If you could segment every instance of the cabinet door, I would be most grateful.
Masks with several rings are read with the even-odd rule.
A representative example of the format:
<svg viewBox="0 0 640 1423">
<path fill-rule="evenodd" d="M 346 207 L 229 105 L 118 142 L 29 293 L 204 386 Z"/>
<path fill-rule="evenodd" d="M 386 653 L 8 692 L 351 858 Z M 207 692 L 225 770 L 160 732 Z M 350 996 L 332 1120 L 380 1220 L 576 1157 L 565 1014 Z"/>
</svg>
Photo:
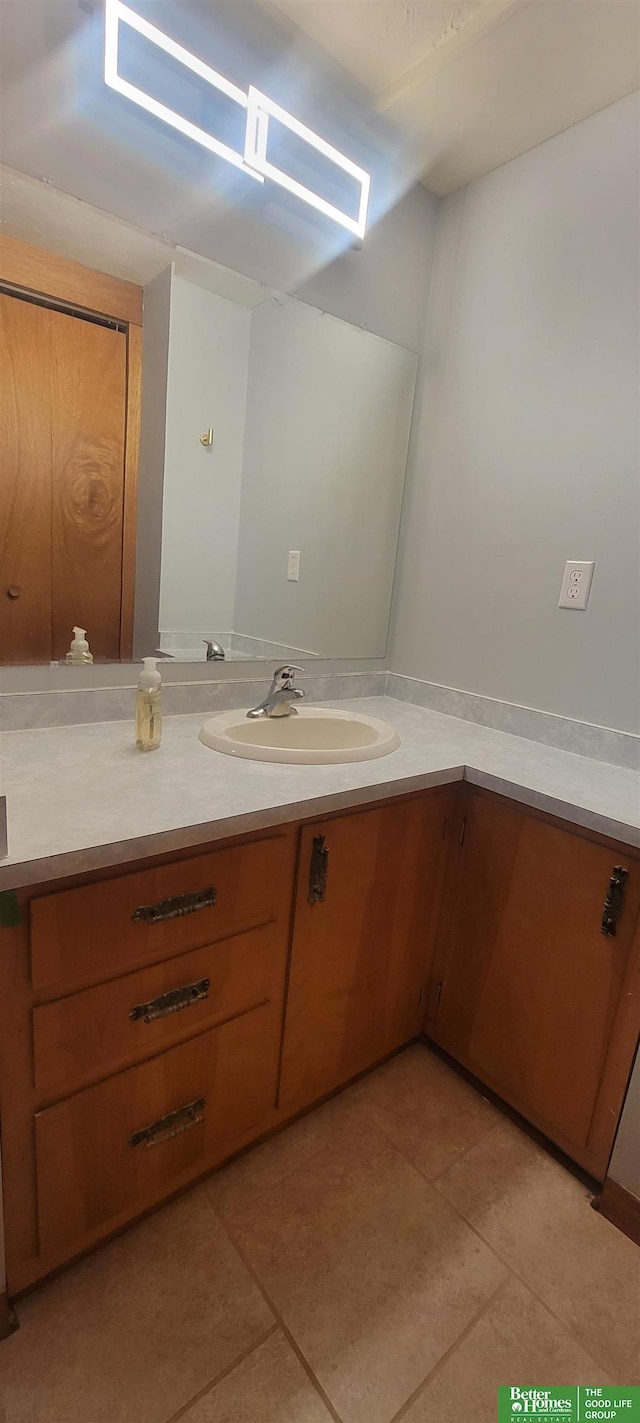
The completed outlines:
<svg viewBox="0 0 640 1423">
<path fill-rule="evenodd" d="M 419 798 L 310 825 L 302 832 L 293 945 L 285 1029 L 280 1105 L 287 1108 L 302 1107 L 332 1090 L 416 1035 L 423 1015 L 422 999 L 439 895 L 445 829 L 450 803 L 449 788 Z M 315 870 L 317 894 L 309 893 Z M 324 868 L 327 877 L 324 887 L 319 883 Z"/>
<path fill-rule="evenodd" d="M 451 896 L 444 954 L 434 976 L 436 992 L 430 992 L 431 1017 L 427 1030 L 441 1045 L 565 1147 L 587 1148 L 597 1098 L 619 1006 L 628 993 L 630 961 L 640 898 L 640 865 L 636 859 L 503 805 L 473 794 L 469 800 L 455 892 Z M 605 897 L 615 865 L 628 869 L 623 906 L 613 937 L 601 932 Z M 611 1139 L 617 1117 L 611 1116 Z"/>
</svg>

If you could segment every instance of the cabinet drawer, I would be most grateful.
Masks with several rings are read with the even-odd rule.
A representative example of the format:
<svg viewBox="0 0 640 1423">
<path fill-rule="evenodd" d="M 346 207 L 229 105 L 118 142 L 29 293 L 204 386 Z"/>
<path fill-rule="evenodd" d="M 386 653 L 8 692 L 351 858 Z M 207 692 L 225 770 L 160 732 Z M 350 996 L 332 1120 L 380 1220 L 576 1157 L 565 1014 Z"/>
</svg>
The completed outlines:
<svg viewBox="0 0 640 1423">
<path fill-rule="evenodd" d="M 41 1253 L 47 1258 L 80 1249 L 151 1206 L 258 1134 L 275 1102 L 279 1040 L 280 1012 L 269 1004 L 210 1031 L 40 1112 L 35 1117 L 38 1220 Z"/>
<path fill-rule="evenodd" d="M 270 1000 L 274 996 L 281 1001 L 287 940 L 274 923 L 222 941 L 35 1008 L 33 1012 L 34 1076 L 39 1101 L 65 1096 L 226 1020 Z"/>
<path fill-rule="evenodd" d="M 35 899 L 31 906 L 31 971 L 33 988 L 50 996 L 93 982 L 102 982 L 132 968 L 160 960 L 268 922 L 288 912 L 289 889 L 290 837 L 284 834 Z"/>
</svg>

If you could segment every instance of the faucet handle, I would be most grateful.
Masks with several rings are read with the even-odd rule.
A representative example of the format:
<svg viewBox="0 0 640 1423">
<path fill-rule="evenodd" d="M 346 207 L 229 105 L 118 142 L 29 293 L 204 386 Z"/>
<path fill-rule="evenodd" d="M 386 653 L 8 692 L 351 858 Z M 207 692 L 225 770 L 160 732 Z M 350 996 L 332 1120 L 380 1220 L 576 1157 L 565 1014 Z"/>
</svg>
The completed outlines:
<svg viewBox="0 0 640 1423">
<path fill-rule="evenodd" d="M 285 664 L 275 669 L 273 676 L 273 685 L 285 690 L 293 689 L 293 685 L 295 673 L 305 671 L 301 667 L 291 664 Z"/>
</svg>

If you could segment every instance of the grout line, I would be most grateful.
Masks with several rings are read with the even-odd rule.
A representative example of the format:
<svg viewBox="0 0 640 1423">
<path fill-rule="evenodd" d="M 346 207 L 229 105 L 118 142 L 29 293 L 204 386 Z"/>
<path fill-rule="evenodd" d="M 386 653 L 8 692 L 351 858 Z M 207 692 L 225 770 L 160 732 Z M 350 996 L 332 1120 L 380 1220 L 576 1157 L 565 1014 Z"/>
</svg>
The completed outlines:
<svg viewBox="0 0 640 1423">
<path fill-rule="evenodd" d="M 538 1290 L 468 1218 L 458 1206 L 452 1201 L 436 1186 L 439 1194 L 467 1226 L 500 1261 L 554 1321 L 561 1325 L 562 1329 L 572 1338 L 598 1367 L 602 1367 L 607 1374 L 611 1368 L 594 1355 L 590 1343 L 568 1322 L 566 1314 L 559 1314 Z"/>
<path fill-rule="evenodd" d="M 248 1209 L 252 1209 L 273 1189 L 281 1185 L 298 1172 L 312 1166 L 321 1157 L 325 1156 L 330 1147 L 323 1143 L 308 1156 L 289 1167 L 282 1173 L 254 1192 L 251 1200 L 242 1204 L 238 1209 L 224 1214 L 208 1194 L 209 1203 L 218 1221 L 225 1227 Z M 252 1151 L 268 1145 L 270 1141 L 284 1137 L 288 1131 L 300 1122 L 313 1115 L 337 1098 L 331 1098 L 326 1102 L 320 1102 L 308 1112 L 288 1123 L 272 1137 L 268 1137 L 264 1142 L 259 1142 L 227 1165 L 234 1166 L 236 1162 L 251 1158 Z M 206 1187 L 218 1173 L 216 1169 L 203 1183 Z M 362 1112 L 361 1117 L 363 1124 L 370 1125 L 370 1119 Z M 221 1170 L 226 1169 L 223 1163 Z"/>
<path fill-rule="evenodd" d="M 472 1223 L 458 1206 L 440 1189 L 439 1182 L 489 1136 L 503 1127 L 505 1122 L 511 1122 L 536 1148 L 545 1149 L 505 1112 L 496 1107 L 499 1114 L 499 1120 L 491 1124 L 481 1138 L 465 1149 L 446 1167 L 434 1177 L 430 1177 L 418 1167 L 377 1121 L 374 1116 L 368 1116 L 368 1121 L 376 1126 L 404 1160 L 410 1165 L 427 1184 L 437 1190 L 440 1197 L 447 1203 L 474 1234 L 523 1286 L 552 1319 L 558 1322 L 567 1333 L 584 1351 L 598 1367 L 602 1367 L 606 1373 L 610 1373 L 610 1366 L 593 1355 L 591 1344 L 576 1331 L 567 1321 L 566 1316 L 557 1312 L 529 1281 L 476 1226 Z M 572 1173 L 552 1153 L 548 1152 L 549 1159 L 554 1161 L 571 1176 Z M 481 1091 L 472 1084 L 468 1083 L 472 1091 L 484 1101 Z M 574 1178 L 584 1185 L 580 1177 Z M 489 1102 L 490 1107 L 497 1105 Z M 366 1109 L 362 1108 L 366 1116 Z"/>
<path fill-rule="evenodd" d="M 484 1303 L 476 1315 L 462 1331 L 451 1346 L 447 1349 L 434 1366 L 393 1417 L 389 1423 L 399 1423 L 413 1405 L 449 1360 L 452 1356 L 490 1309 L 509 1282 L 509 1277 L 503 1280 L 497 1288 Z"/>
<path fill-rule="evenodd" d="M 185 1415 L 192 1407 L 210 1392 L 244 1362 L 278 1331 L 278 1324 L 274 1321 L 267 1331 L 256 1341 L 245 1349 L 242 1353 L 223 1369 L 208 1383 L 167 1419 L 164 1423 L 174 1423 Z"/>
<path fill-rule="evenodd" d="M 286 1339 L 312 1385 L 321 1398 L 331 1417 L 335 1423 L 343 1423 L 342 1419 L 335 1408 L 297 1342 L 262 1282 L 257 1272 L 233 1235 L 226 1222 L 222 1222 L 231 1244 L 254 1281 L 272 1313 L 282 1333 Z"/>
</svg>

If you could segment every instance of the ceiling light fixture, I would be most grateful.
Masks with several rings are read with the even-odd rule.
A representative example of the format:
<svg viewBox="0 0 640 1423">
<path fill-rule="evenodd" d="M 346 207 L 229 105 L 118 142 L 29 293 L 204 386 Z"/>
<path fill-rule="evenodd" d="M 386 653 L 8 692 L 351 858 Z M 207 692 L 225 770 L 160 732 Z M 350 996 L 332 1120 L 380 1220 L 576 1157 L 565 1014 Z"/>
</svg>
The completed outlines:
<svg viewBox="0 0 640 1423">
<path fill-rule="evenodd" d="M 335 221 L 360 238 L 365 236 L 370 184 L 370 175 L 363 169 L 292 115 L 254 87 L 249 86 L 245 146 L 245 161 L 252 168 L 274 181 Z M 354 218 L 287 174 L 268 160 L 267 153 L 270 117 L 272 117 L 356 180 L 360 187 L 358 217 Z"/>
<path fill-rule="evenodd" d="M 253 178 L 264 182 L 263 176 L 245 163 L 243 155 L 188 120 L 135 85 L 121 77 L 118 70 L 119 33 L 120 23 L 126 24 L 245 109 L 247 108 L 247 94 L 119 0 L 106 0 L 105 23 L 105 57 L 104 78 L 107 85 L 193 140 L 249 174 Z"/>
<path fill-rule="evenodd" d="M 106 0 L 104 82 L 133 102 L 260 182 L 267 177 L 339 224 L 360 239 L 365 236 L 370 190 L 370 174 L 255 87 L 250 85 L 248 94 L 216 71 L 119 0 Z M 246 110 L 244 154 L 240 153 L 122 77 L 118 71 L 119 33 L 121 23 L 127 25 Z M 353 217 L 292 177 L 270 161 L 267 155 L 270 119 L 274 119 L 355 180 L 360 188 L 357 217 Z"/>
</svg>

